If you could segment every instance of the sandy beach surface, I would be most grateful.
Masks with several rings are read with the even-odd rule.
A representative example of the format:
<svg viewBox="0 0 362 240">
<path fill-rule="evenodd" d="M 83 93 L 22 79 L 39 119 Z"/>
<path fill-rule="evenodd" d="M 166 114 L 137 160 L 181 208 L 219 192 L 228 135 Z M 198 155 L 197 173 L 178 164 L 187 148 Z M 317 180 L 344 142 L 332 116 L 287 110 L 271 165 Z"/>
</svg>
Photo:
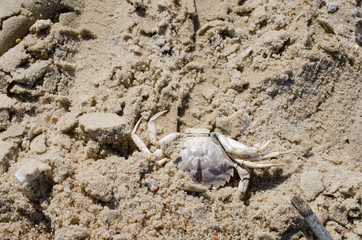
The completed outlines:
<svg viewBox="0 0 362 240">
<path fill-rule="evenodd" d="M 59 0 L 0 0 L 0 239 L 260 239 L 317 239 L 312 231 L 290 203 L 292 197 L 298 195 L 307 202 L 334 239 L 362 239 L 361 205 L 362 107 L 361 95 L 362 37 L 361 1 L 281 0 L 88 0 L 81 1 Z M 182 140 L 161 146 L 169 161 L 159 168 L 147 153 L 142 153 L 132 141 L 131 132 L 138 120 L 142 118 L 137 134 L 153 152 L 157 148 L 151 144 L 146 124 L 153 115 L 164 110 L 168 111 L 157 120 L 158 139 L 172 132 L 184 132 L 189 128 L 204 128 L 223 134 L 249 146 L 264 140 L 272 139 L 263 153 L 290 150 L 294 152 L 254 163 L 282 163 L 279 167 L 250 169 L 249 189 L 242 198 L 238 189 L 239 179 L 237 174 L 224 186 L 217 189 L 208 189 L 192 180 L 188 174 L 176 166 Z"/>
</svg>

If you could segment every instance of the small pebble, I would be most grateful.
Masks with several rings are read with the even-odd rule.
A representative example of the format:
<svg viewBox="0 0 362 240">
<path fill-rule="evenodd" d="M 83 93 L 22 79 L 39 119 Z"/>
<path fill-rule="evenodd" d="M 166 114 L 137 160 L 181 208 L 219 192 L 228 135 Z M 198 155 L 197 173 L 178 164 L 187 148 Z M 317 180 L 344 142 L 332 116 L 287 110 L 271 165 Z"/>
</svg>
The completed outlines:
<svg viewBox="0 0 362 240">
<path fill-rule="evenodd" d="M 332 13 L 337 11 L 339 7 L 338 3 L 331 2 L 333 3 L 329 3 L 328 6 L 328 12 Z"/>
<path fill-rule="evenodd" d="M 35 137 L 34 138 L 30 144 L 30 150 L 38 154 L 41 154 L 46 152 L 47 151 L 46 140 L 46 136 L 43 134 L 42 134 Z"/>
<path fill-rule="evenodd" d="M 218 237 L 216 235 L 212 235 L 212 240 L 218 240 Z"/>
<path fill-rule="evenodd" d="M 318 218 L 319 218 L 319 219 L 323 225 L 325 224 L 329 217 L 329 213 L 325 210 L 323 210 L 320 214 Z"/>
<path fill-rule="evenodd" d="M 159 188 L 158 186 L 154 185 L 150 187 L 150 189 L 152 192 L 156 192 Z"/>
<path fill-rule="evenodd" d="M 194 183 L 196 184 L 192 184 L 186 185 L 184 186 L 184 190 L 189 192 L 204 193 L 208 191 L 208 188 L 207 187 L 200 184 Z"/>
<path fill-rule="evenodd" d="M 24 161 L 20 168 L 16 171 L 15 176 L 20 184 L 21 186 L 25 183 L 29 183 L 37 178 L 42 172 L 51 170 L 51 168 L 49 165 L 36 160 L 28 159 Z"/>
<path fill-rule="evenodd" d="M 155 179 L 149 178 L 145 180 L 145 183 L 147 187 L 148 187 L 151 192 L 155 192 L 158 191 L 159 187 Z"/>
</svg>

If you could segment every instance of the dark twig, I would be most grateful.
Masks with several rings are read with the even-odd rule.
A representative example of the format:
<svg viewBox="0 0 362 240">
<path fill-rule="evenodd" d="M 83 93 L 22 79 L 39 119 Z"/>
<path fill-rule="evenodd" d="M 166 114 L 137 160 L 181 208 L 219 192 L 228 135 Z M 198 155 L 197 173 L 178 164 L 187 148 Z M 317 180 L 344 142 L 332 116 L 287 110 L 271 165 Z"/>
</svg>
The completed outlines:
<svg viewBox="0 0 362 240">
<path fill-rule="evenodd" d="M 310 227 L 318 238 L 320 240 L 333 240 L 332 238 L 323 225 L 319 220 L 307 203 L 305 202 L 300 198 L 296 196 L 294 196 L 291 201 L 292 206 L 303 216 Z"/>
</svg>

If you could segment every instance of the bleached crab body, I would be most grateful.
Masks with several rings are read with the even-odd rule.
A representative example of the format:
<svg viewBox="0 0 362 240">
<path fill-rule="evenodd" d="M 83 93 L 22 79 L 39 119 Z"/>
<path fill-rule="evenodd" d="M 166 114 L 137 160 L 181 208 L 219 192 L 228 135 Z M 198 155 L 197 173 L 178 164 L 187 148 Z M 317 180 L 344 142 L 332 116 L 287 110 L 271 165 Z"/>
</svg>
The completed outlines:
<svg viewBox="0 0 362 240">
<path fill-rule="evenodd" d="M 221 134 L 213 133 L 206 129 L 188 129 L 185 134 L 179 133 L 172 133 L 157 141 L 156 134 L 156 127 L 155 120 L 167 111 L 163 111 L 154 115 L 149 121 L 148 126 L 151 142 L 158 148 L 152 153 L 136 133 L 139 124 L 141 119 L 136 124 L 132 132 L 132 139 L 141 151 L 150 155 L 153 160 L 157 161 L 158 166 L 163 164 L 169 159 L 164 157 L 162 150 L 158 147 L 171 142 L 178 138 L 182 138 L 180 156 L 178 159 L 178 168 L 188 172 L 193 180 L 202 184 L 210 188 L 218 188 L 225 185 L 229 181 L 236 171 L 240 179 L 238 190 L 242 196 L 246 192 L 248 185 L 250 176 L 248 168 L 263 168 L 277 166 L 281 164 L 256 163 L 248 160 L 259 160 L 278 156 L 291 151 L 277 152 L 273 152 L 265 154 L 260 154 L 260 151 L 264 149 L 270 141 L 262 141 L 256 144 L 252 147 L 248 147 L 243 144 Z"/>
<path fill-rule="evenodd" d="M 194 131 L 200 129 L 190 129 L 189 131 L 191 134 L 183 139 L 181 143 L 182 149 L 180 152 L 180 157 L 178 160 L 178 168 L 188 172 L 193 180 L 202 184 L 210 188 L 218 188 L 226 183 L 230 181 L 230 179 L 234 174 L 234 170 L 237 166 L 227 155 L 215 136 L 210 135 L 208 130 L 204 130 L 205 134 L 200 134 L 200 131 Z"/>
</svg>

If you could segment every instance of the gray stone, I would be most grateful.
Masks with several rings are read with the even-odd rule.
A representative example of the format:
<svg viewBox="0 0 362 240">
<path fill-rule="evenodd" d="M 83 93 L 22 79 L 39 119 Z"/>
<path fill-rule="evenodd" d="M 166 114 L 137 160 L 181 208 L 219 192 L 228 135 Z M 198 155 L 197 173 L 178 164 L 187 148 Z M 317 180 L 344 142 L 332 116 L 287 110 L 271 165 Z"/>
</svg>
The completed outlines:
<svg viewBox="0 0 362 240">
<path fill-rule="evenodd" d="M 339 7 L 338 3 L 332 2 L 333 3 L 329 3 L 328 6 L 328 12 L 332 13 L 337 11 Z"/>
<path fill-rule="evenodd" d="M 130 135 L 131 129 L 129 122 L 130 122 L 128 118 L 121 117 L 116 114 L 112 113 L 103 113 L 99 112 L 97 113 L 90 113 L 83 115 L 79 118 L 79 124 L 82 130 L 87 136 L 96 141 L 102 144 L 111 144 L 124 141 L 124 139 Z"/>
</svg>

